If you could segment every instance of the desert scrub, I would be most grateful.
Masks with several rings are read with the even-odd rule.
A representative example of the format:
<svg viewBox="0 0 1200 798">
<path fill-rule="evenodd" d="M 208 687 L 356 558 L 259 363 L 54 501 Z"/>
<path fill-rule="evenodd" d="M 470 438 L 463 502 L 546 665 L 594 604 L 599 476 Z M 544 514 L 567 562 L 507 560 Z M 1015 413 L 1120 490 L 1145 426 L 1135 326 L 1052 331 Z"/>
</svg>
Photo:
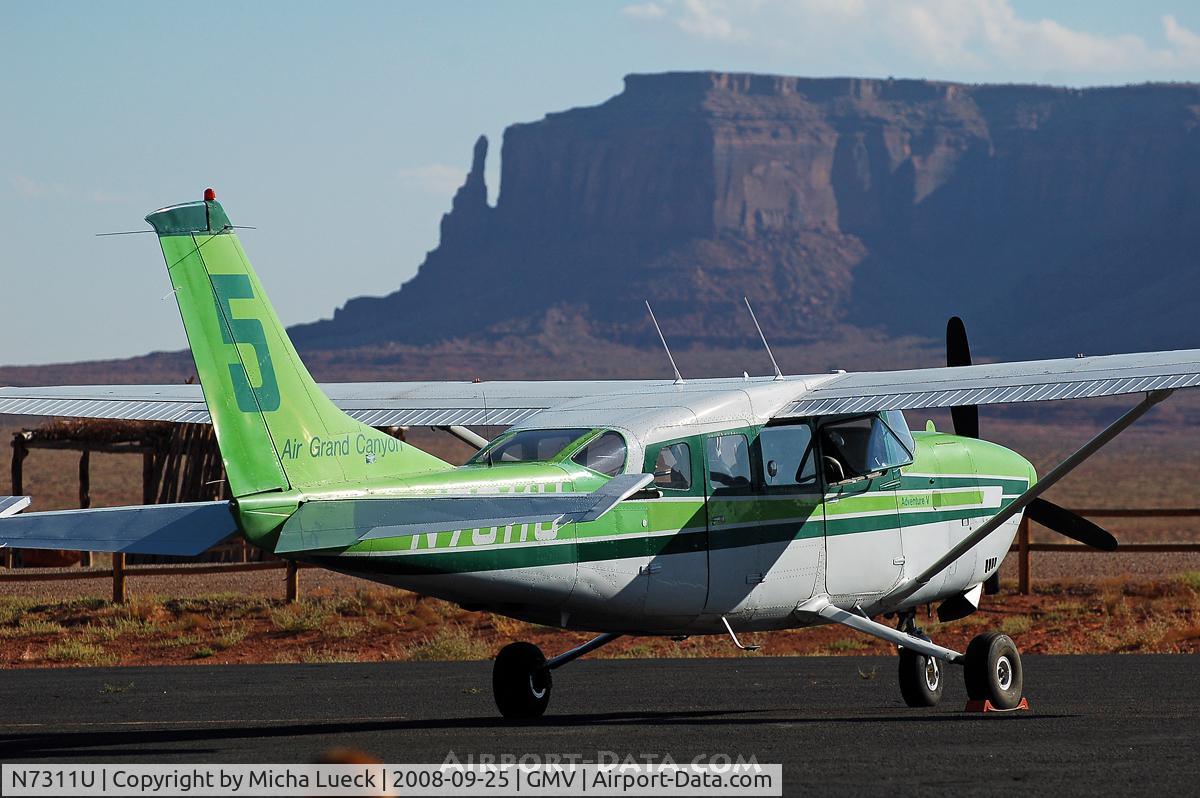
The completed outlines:
<svg viewBox="0 0 1200 798">
<path fill-rule="evenodd" d="M 529 627 L 525 622 L 504 616 L 493 614 L 490 617 L 490 622 L 497 633 L 503 638 L 515 640 L 519 638 Z"/>
<path fill-rule="evenodd" d="M 103 624 L 89 623 L 79 629 L 79 632 L 84 639 L 90 641 L 94 641 L 111 642 L 117 639 L 119 632 L 111 625 Z"/>
<path fill-rule="evenodd" d="M 22 618 L 16 625 L 0 628 L 0 638 L 14 638 L 31 637 L 62 634 L 66 632 L 66 628 L 56 622 L 33 618 Z"/>
<path fill-rule="evenodd" d="M 341 621 L 333 627 L 333 635 L 340 639 L 348 639 L 356 637 L 366 631 L 367 625 L 361 622 L 349 621 Z"/>
<path fill-rule="evenodd" d="M 153 642 L 153 647 L 162 649 L 174 648 L 199 645 L 201 641 L 200 635 L 180 635 L 178 636 L 166 636 Z"/>
<path fill-rule="evenodd" d="M 1029 631 L 1031 627 L 1031 622 L 1028 616 L 1022 615 L 1013 615 L 1004 618 L 1001 622 L 999 627 L 1001 632 L 1010 636 L 1023 634 Z"/>
<path fill-rule="evenodd" d="M 117 658 L 100 646 L 83 642 L 78 640 L 65 640 L 49 645 L 44 658 L 52 662 L 94 665 L 112 664 Z"/>
<path fill-rule="evenodd" d="M 204 615 L 194 612 L 187 612 L 179 617 L 173 626 L 176 630 L 187 632 L 206 631 L 212 627 L 212 621 Z"/>
<path fill-rule="evenodd" d="M 211 647 L 218 651 L 223 651 L 231 648 L 242 642 L 247 637 L 247 631 L 243 623 L 235 622 L 231 623 L 221 623 L 217 626 Z"/>
<path fill-rule="evenodd" d="M 352 655 L 329 648 L 314 649 L 310 647 L 298 655 L 298 661 L 307 664 L 337 663 L 340 662 L 352 662 L 356 660 Z"/>
<path fill-rule="evenodd" d="M 304 601 L 293 605 L 272 609 L 269 613 L 269 619 L 275 630 L 284 634 L 298 634 L 321 629 L 329 621 L 329 613 L 322 605 L 314 601 Z"/>
<path fill-rule="evenodd" d="M 0 627 L 16 623 L 22 616 L 30 611 L 35 606 L 36 601 L 30 598 L 10 597 L 0 598 Z"/>
<path fill-rule="evenodd" d="M 456 624 L 445 625 L 432 635 L 428 636 L 409 646 L 405 653 L 405 658 L 411 661 L 459 661 L 488 659 L 491 655 L 490 647 L 470 630 Z"/>
<path fill-rule="evenodd" d="M 164 630 L 157 623 L 136 618 L 116 616 L 108 619 L 108 625 L 117 636 L 127 635 L 135 637 L 150 637 L 159 634 Z"/>
<path fill-rule="evenodd" d="M 158 597 L 135 594 L 130 596 L 127 602 L 120 610 L 124 617 L 150 622 L 158 622 L 166 619 L 170 614 L 163 606 Z"/>
</svg>

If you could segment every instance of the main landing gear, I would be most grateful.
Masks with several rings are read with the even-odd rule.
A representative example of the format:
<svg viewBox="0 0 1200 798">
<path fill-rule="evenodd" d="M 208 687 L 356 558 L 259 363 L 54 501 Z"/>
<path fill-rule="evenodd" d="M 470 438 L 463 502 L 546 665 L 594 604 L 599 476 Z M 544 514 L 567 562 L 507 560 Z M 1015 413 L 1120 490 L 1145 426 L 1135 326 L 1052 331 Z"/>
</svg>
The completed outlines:
<svg viewBox="0 0 1200 798">
<path fill-rule="evenodd" d="M 547 660 L 539 648 L 529 642 L 514 642 L 504 647 L 498 654 L 494 663 L 492 680 L 494 697 L 498 708 L 503 716 L 510 719 L 530 719 L 539 717 L 544 713 L 549 702 L 552 686 L 552 671 L 622 636 L 614 633 L 606 633 L 562 654 Z"/>
<path fill-rule="evenodd" d="M 993 708 L 1003 710 L 1015 709 L 1021 704 L 1023 689 L 1023 672 L 1018 649 L 1010 637 L 999 633 L 987 633 L 976 636 L 970 643 L 964 656 L 960 655 L 954 661 L 963 665 L 968 698 L 973 702 L 989 701 Z M 943 663 L 941 658 L 917 651 L 900 643 L 898 672 L 901 693 L 906 704 L 912 707 L 933 707 L 940 702 L 944 687 Z M 928 643 L 930 639 L 915 623 L 915 613 L 909 612 L 902 616 L 898 630 L 909 636 Z"/>
<path fill-rule="evenodd" d="M 938 658 L 921 653 L 908 647 L 900 646 L 898 674 L 901 693 L 906 704 L 911 707 L 934 707 L 941 701 L 944 687 L 942 662 Z M 912 615 L 908 615 L 902 622 L 901 631 L 930 643 L 930 638 L 916 626 Z"/>
</svg>

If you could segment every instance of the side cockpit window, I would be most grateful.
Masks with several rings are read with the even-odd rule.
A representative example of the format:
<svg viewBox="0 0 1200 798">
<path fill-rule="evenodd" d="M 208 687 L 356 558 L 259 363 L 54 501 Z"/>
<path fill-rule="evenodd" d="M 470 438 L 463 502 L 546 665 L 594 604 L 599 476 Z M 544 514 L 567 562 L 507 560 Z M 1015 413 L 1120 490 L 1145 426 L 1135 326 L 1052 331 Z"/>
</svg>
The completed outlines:
<svg viewBox="0 0 1200 798">
<path fill-rule="evenodd" d="M 913 459 L 912 453 L 902 440 L 880 416 L 870 415 L 828 422 L 820 426 L 822 461 L 827 483 L 831 484 L 859 478 L 911 463 Z M 907 426 L 902 426 L 907 438 L 911 442 L 911 435 L 907 435 Z"/>
<path fill-rule="evenodd" d="M 680 442 L 662 446 L 658 453 L 653 470 L 654 484 L 657 488 L 672 490 L 685 490 L 690 489 L 692 482 L 691 454 L 689 445 L 685 442 Z"/>
<path fill-rule="evenodd" d="M 612 431 L 606 431 L 582 449 L 572 458 L 573 462 L 597 472 L 612 477 L 620 473 L 623 469 L 626 461 L 627 449 L 624 439 L 620 434 Z"/>
</svg>

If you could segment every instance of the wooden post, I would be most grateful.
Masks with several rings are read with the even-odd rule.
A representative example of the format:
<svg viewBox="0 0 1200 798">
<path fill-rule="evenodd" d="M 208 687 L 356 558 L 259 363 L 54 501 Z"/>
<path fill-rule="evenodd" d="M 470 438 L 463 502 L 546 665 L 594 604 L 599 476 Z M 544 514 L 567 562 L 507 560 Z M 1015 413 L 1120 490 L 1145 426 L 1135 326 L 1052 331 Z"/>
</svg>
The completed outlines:
<svg viewBox="0 0 1200 798">
<path fill-rule="evenodd" d="M 149 449 L 143 452 L 143 493 L 142 504 L 149 504 L 155 503 L 156 492 L 154 461 L 155 455 L 154 451 Z"/>
<path fill-rule="evenodd" d="M 91 506 L 90 494 L 90 453 L 89 449 L 83 449 L 80 455 L 78 474 L 79 507 L 84 510 Z M 80 565 L 84 567 L 92 567 L 92 553 L 88 551 L 81 552 Z"/>
<path fill-rule="evenodd" d="M 17 496 L 23 495 L 23 461 L 29 452 L 26 443 L 25 433 L 19 432 L 14 435 L 12 442 L 11 481 L 12 495 Z M 0 552 L 4 568 L 13 568 L 13 549 L 6 545 Z"/>
<path fill-rule="evenodd" d="M 126 556 L 123 552 L 115 552 L 112 556 L 113 590 L 113 603 L 118 604 L 123 604 L 127 601 L 125 572 Z"/>
<path fill-rule="evenodd" d="M 1020 522 L 1018 534 L 1018 547 L 1019 591 L 1023 596 L 1031 593 L 1030 522 L 1026 515 Z"/>
<path fill-rule="evenodd" d="M 286 602 L 290 604 L 298 601 L 298 563 L 294 560 L 288 560 L 286 571 Z"/>
</svg>

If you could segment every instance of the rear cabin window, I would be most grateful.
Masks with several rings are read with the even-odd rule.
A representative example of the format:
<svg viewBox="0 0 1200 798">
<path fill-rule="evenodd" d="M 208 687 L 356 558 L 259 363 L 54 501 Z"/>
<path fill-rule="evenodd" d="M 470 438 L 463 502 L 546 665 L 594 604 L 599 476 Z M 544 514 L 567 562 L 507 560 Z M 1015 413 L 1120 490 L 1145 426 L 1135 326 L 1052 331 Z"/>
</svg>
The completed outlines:
<svg viewBox="0 0 1200 798">
<path fill-rule="evenodd" d="M 707 441 L 707 456 L 710 481 L 714 490 L 732 490 L 749 488 L 751 484 L 751 471 L 748 440 L 744 433 L 711 437 Z"/>
<path fill-rule="evenodd" d="M 568 445 L 591 431 L 587 429 L 537 429 L 520 431 L 489 446 L 472 458 L 470 462 L 492 464 L 551 460 L 562 452 Z"/>
<path fill-rule="evenodd" d="M 655 463 L 653 472 L 654 478 L 654 485 L 659 488 L 671 490 L 685 490 L 690 489 L 692 482 L 691 454 L 689 445 L 684 441 L 663 446 L 659 451 Z"/>
<path fill-rule="evenodd" d="M 610 477 L 615 476 L 623 470 L 626 461 L 627 449 L 624 438 L 618 433 L 611 431 L 607 431 L 587 445 L 572 458 L 573 462 Z"/>
</svg>

